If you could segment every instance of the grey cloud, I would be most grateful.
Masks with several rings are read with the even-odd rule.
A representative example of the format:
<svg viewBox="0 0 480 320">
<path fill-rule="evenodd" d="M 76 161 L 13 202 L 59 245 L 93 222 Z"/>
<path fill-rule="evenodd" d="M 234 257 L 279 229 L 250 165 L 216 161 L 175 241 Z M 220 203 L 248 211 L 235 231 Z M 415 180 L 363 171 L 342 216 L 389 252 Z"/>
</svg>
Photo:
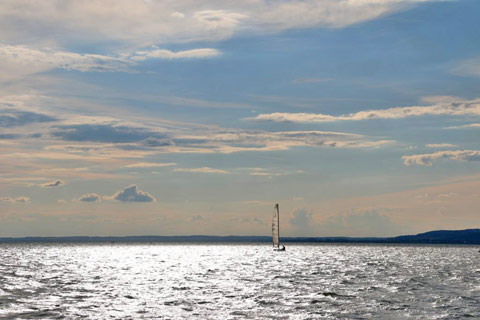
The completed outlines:
<svg viewBox="0 0 480 320">
<path fill-rule="evenodd" d="M 28 203 L 30 202 L 30 198 L 26 197 L 15 197 L 17 198 L 11 197 L 0 197 L 0 202 L 20 203 Z"/>
<path fill-rule="evenodd" d="M 0 112 L 0 127 L 7 128 L 22 126 L 32 123 L 52 122 L 57 120 L 56 118 L 43 114 L 33 112 L 13 110 L 6 109 L 2 109 Z"/>
<path fill-rule="evenodd" d="M 116 193 L 116 194 L 111 197 L 112 198 L 119 201 L 126 202 L 156 202 L 155 198 L 148 193 L 141 190 L 136 186 L 138 185 L 131 185 Z"/>
<path fill-rule="evenodd" d="M 312 220 L 313 212 L 308 212 L 305 208 L 301 208 L 294 211 L 293 215 L 294 217 L 289 220 L 290 224 L 303 233 L 310 233 L 312 224 Z"/>
<path fill-rule="evenodd" d="M 0 134 L 0 140 L 7 140 L 16 139 L 20 137 L 20 135 L 16 134 Z"/>
<path fill-rule="evenodd" d="M 92 193 L 82 195 L 79 199 L 79 201 L 86 202 L 101 202 L 101 198 L 98 194 Z"/>
<path fill-rule="evenodd" d="M 390 217 L 378 213 L 378 212 L 374 210 L 372 211 L 341 213 L 327 218 L 322 225 L 322 229 L 330 233 L 334 233 L 334 235 L 345 235 L 347 234 L 357 236 L 390 236 L 398 234 L 400 231 L 400 226 L 391 221 Z"/>
<path fill-rule="evenodd" d="M 61 180 L 55 180 L 57 181 L 53 181 L 48 183 L 42 184 L 42 187 L 56 187 L 64 185 L 64 182 Z"/>
</svg>

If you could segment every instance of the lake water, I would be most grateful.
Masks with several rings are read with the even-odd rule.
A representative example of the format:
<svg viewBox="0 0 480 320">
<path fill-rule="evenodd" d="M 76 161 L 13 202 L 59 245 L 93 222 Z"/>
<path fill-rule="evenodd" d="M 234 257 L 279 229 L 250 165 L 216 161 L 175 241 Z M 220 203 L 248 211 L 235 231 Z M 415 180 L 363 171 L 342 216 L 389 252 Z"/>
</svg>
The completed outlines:
<svg viewBox="0 0 480 320">
<path fill-rule="evenodd" d="M 0 319 L 53 319 L 57 318 L 74 319 L 269 319 L 480 319 L 480 246 L 322 245 L 287 245 L 287 252 L 274 252 L 268 244 L 76 244 L 0 244 Z"/>
</svg>

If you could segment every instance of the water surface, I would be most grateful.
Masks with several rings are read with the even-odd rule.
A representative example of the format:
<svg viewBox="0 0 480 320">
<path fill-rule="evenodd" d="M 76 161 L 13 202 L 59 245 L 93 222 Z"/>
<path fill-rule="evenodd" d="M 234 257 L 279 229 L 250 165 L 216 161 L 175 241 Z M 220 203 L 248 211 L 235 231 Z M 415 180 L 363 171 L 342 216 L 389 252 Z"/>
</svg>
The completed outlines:
<svg viewBox="0 0 480 320">
<path fill-rule="evenodd" d="M 0 318 L 38 319 L 129 319 L 253 319 L 257 318 L 294 319 L 460 319 L 467 318 L 480 319 L 480 246 L 324 245 L 288 245 L 286 252 L 273 252 L 268 244 L 201 244 L 0 244 Z"/>
</svg>

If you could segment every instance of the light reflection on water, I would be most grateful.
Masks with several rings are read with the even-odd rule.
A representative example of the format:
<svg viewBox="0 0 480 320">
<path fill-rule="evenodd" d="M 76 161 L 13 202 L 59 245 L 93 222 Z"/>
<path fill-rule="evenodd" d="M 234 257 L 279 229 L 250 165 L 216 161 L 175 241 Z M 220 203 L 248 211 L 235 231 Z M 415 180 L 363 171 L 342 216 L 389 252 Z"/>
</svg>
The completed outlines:
<svg viewBox="0 0 480 320">
<path fill-rule="evenodd" d="M 480 258 L 479 247 L 366 245 L 289 245 L 286 252 L 274 252 L 268 244 L 201 244 L 1 244 L 0 249 L 0 318 L 88 318 L 97 319 L 128 318 L 243 319 L 247 318 L 328 319 L 350 318 L 403 319 L 429 319 L 480 318 Z"/>
</svg>

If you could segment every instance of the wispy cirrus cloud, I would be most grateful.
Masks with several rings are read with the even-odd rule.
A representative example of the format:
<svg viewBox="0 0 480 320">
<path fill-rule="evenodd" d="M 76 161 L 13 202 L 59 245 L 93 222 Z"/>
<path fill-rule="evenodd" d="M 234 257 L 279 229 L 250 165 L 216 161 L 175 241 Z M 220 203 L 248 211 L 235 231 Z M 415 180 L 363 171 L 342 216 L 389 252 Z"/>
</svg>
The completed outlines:
<svg viewBox="0 0 480 320">
<path fill-rule="evenodd" d="M 128 58 L 132 60 L 137 61 L 141 61 L 145 60 L 149 58 L 164 59 L 195 59 L 201 58 L 216 57 L 221 55 L 220 51 L 216 49 L 208 48 L 201 48 L 197 49 L 194 49 L 174 52 L 169 50 L 162 49 L 158 49 L 147 51 L 138 51 Z"/>
<path fill-rule="evenodd" d="M 196 173 L 209 173 L 223 174 L 227 174 L 231 173 L 225 170 L 206 167 L 202 167 L 200 168 L 180 168 L 174 169 L 175 172 L 179 172 Z"/>
<path fill-rule="evenodd" d="M 42 49 L 31 48 L 24 45 L 8 45 L 0 44 L 0 68 L 2 72 L 0 80 L 6 80 L 15 79 L 27 75 L 46 71 L 57 68 L 84 72 L 89 71 L 128 71 L 133 62 L 117 57 L 95 54 L 82 54 L 46 48 Z"/>
<path fill-rule="evenodd" d="M 141 61 L 148 59 L 195 59 L 216 57 L 221 55 L 219 50 L 211 48 L 200 48 L 175 52 L 169 50 L 159 49 L 145 50 L 137 51 L 131 54 L 128 53 L 107 55 L 71 52 L 59 49 L 45 48 L 34 48 L 23 45 L 6 45 L 0 43 L 0 68 L 3 72 L 0 76 L 0 81 L 18 79 L 27 75 L 48 71 L 54 69 L 60 69 L 73 70 L 83 72 L 134 72 L 134 67 Z"/>
<path fill-rule="evenodd" d="M 456 145 L 447 143 L 438 143 L 434 144 L 426 144 L 425 146 L 429 148 L 449 148 L 456 147 Z"/>
<path fill-rule="evenodd" d="M 480 161 L 480 150 L 449 150 L 447 151 L 441 151 L 433 153 L 425 154 L 421 154 L 406 156 L 401 157 L 407 166 L 417 164 L 415 165 L 431 166 L 434 161 L 441 160 L 467 161 Z"/>
<path fill-rule="evenodd" d="M 451 70 L 452 73 L 458 75 L 467 76 L 480 77 L 480 57 L 475 57 L 460 62 L 453 68 Z"/>
<path fill-rule="evenodd" d="M 473 123 L 469 124 L 457 126 L 453 126 L 447 127 L 444 129 L 461 129 L 476 128 L 480 128 L 480 123 Z"/>
<path fill-rule="evenodd" d="M 397 107 L 385 109 L 375 109 L 362 111 L 338 116 L 314 113 L 280 113 L 260 114 L 253 118 L 247 118 L 248 120 L 261 121 L 283 122 L 304 123 L 343 121 L 354 121 L 374 119 L 400 119 L 410 117 L 415 117 L 431 115 L 437 116 L 446 115 L 453 115 L 457 116 L 468 115 L 480 115 L 480 98 L 470 100 L 453 97 L 427 97 L 424 101 L 436 102 L 428 106 L 417 106 Z"/>
<path fill-rule="evenodd" d="M 123 166 L 126 168 L 154 168 L 159 167 L 176 166 L 176 163 L 158 163 L 144 162 L 140 162 L 138 163 L 134 163 L 127 165 Z"/>
</svg>

